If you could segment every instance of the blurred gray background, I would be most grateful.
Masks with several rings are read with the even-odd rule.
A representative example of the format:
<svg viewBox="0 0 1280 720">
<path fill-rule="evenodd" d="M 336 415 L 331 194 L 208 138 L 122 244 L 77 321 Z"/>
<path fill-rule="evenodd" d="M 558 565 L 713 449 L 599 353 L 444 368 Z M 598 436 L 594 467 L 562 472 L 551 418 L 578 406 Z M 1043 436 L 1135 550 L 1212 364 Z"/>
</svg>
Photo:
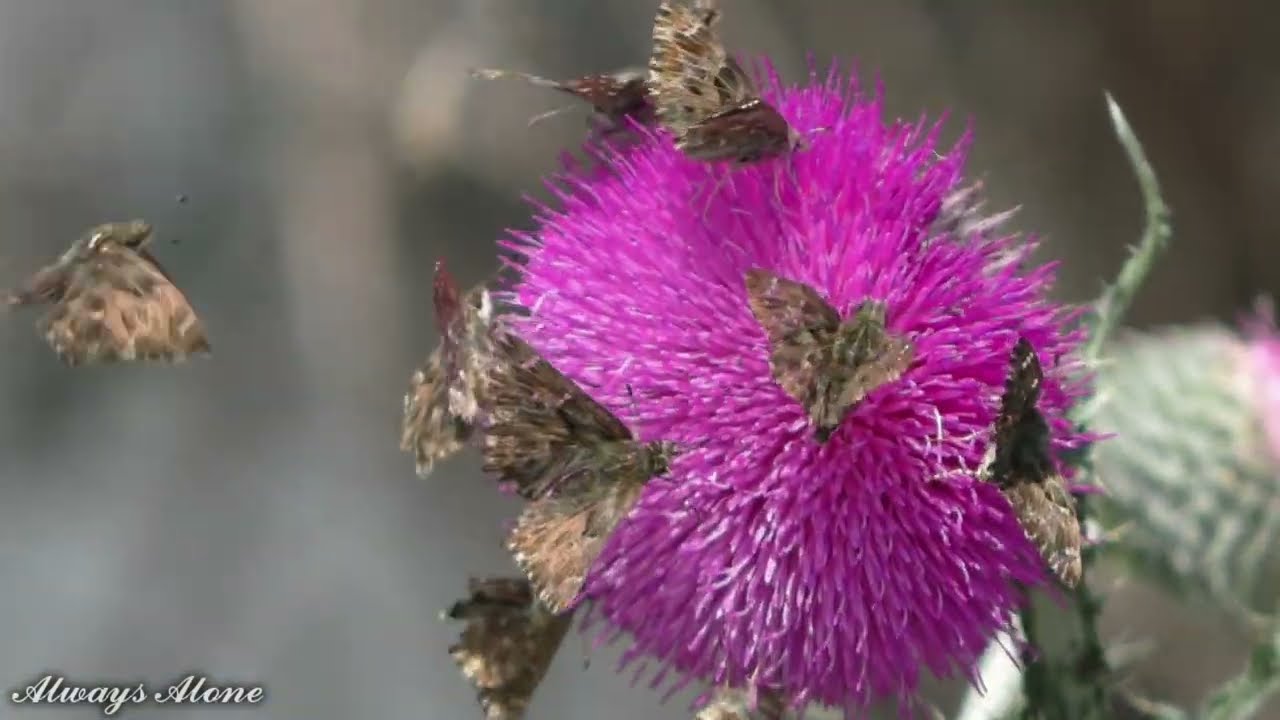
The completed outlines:
<svg viewBox="0 0 1280 720">
<path fill-rule="evenodd" d="M 429 284 L 432 261 L 446 256 L 463 283 L 478 281 L 495 267 L 494 247 L 504 228 L 530 225 L 521 200 L 584 130 L 581 111 L 526 129 L 525 119 L 562 101 L 543 90 L 467 77 L 469 65 L 512 67 L 561 77 L 644 62 L 654 0 L 0 0 L 0 278 L 12 285 L 95 222 L 141 216 L 157 224 L 158 253 L 206 320 L 216 357 L 181 368 L 63 369 L 31 328 L 32 313 L 4 319 L 0 376 L 8 410 L 0 416 L 0 676 L 8 689 L 50 669 L 84 680 L 164 682 L 189 670 L 268 685 L 268 702 L 255 710 L 127 710 L 129 716 L 454 720 L 478 717 L 471 691 L 444 652 L 457 630 L 435 618 L 463 590 L 468 574 L 510 571 L 499 544 L 514 503 L 499 498 L 468 454 L 421 482 L 396 446 L 402 394 L 410 372 L 434 343 Z M 882 76 L 893 114 L 952 113 L 955 132 L 971 117 L 977 132 L 970 170 L 986 181 L 994 210 L 1021 204 L 1016 226 L 1047 237 L 1046 257 L 1062 258 L 1060 296 L 1088 298 L 1115 269 L 1143 222 L 1136 187 L 1108 125 L 1101 91 L 1114 91 L 1149 149 L 1176 214 L 1176 241 L 1133 309 L 1138 325 L 1234 316 L 1260 292 L 1280 289 L 1275 199 L 1280 193 L 1280 8 L 1262 0 L 1070 2 L 726 0 L 726 37 L 737 50 L 772 54 L 788 79 L 803 77 L 806 55 L 856 57 L 864 77 Z M 1134 678 L 1151 695 L 1186 701 L 1237 668 L 1242 644 L 1211 613 L 1185 609 L 1129 583 L 1118 585 L 1106 619 L 1111 635 L 1155 639 L 1159 652 Z M 571 636 L 535 703 L 533 718 L 683 718 L 686 695 L 659 708 L 658 695 L 613 673 L 615 651 L 590 651 Z M 92 708 L 30 710 L 0 704 L 2 717 L 91 718 Z"/>
</svg>

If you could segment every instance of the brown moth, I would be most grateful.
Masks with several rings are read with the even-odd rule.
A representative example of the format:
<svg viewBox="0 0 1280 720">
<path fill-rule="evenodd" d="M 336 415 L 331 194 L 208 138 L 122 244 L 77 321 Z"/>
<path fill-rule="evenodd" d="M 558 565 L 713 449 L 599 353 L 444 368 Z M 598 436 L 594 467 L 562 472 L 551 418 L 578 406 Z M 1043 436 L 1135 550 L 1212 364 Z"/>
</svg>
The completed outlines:
<svg viewBox="0 0 1280 720">
<path fill-rule="evenodd" d="M 622 422 L 518 338 L 509 335 L 501 341 L 503 360 L 490 365 L 488 418 L 483 445 L 485 470 L 514 485 L 521 496 L 530 500 L 506 544 L 537 591 L 539 599 L 554 612 L 562 612 L 573 604 L 591 567 L 614 528 L 629 511 L 652 476 L 665 474 L 676 451 L 672 442 L 638 442 Z"/>
<path fill-rule="evenodd" d="M 464 676 L 477 690 L 477 697 L 487 720 L 518 720 L 523 717 L 535 691 L 544 676 L 572 622 L 572 613 L 553 614 L 537 602 L 529 582 L 522 578 L 472 578 L 468 584 L 469 597 L 455 603 L 444 615 L 449 619 L 465 621 L 466 625 L 458 641 L 448 650 Z"/>
<path fill-rule="evenodd" d="M 494 315 L 490 294 L 483 285 L 478 285 L 462 296 L 455 281 L 441 260 L 435 266 L 433 299 L 440 344 L 411 377 L 410 388 L 405 396 L 400 446 L 402 451 L 414 453 L 418 475 L 426 478 L 435 462 L 456 453 L 472 435 L 482 402 L 485 367 L 490 358 L 492 347 L 490 328 Z"/>
<path fill-rule="evenodd" d="M 595 124 L 605 135 L 628 130 L 626 120 L 629 116 L 642 124 L 650 124 L 653 120 L 653 108 L 649 98 L 645 70 L 628 68 L 612 73 L 598 73 L 561 81 L 521 72 L 498 69 L 481 68 L 472 70 L 473 76 L 485 79 L 518 78 L 536 86 L 550 88 L 576 97 L 590 104 L 595 112 Z M 531 124 L 561 110 L 557 110 L 533 117 Z"/>
<path fill-rule="evenodd" d="M 101 224 L 82 234 L 60 258 L 33 274 L 22 287 L 6 295 L 9 306 L 52 305 L 51 309 L 37 321 L 37 328 L 65 364 L 72 366 L 148 360 L 171 363 L 179 363 L 193 356 L 210 354 L 211 348 L 201 322 L 184 295 L 145 247 L 152 238 L 152 225 L 142 220 Z"/>
<path fill-rule="evenodd" d="M 815 427 L 815 437 L 824 443 L 840 424 L 847 413 L 875 389 L 899 379 L 914 359 L 914 349 L 908 339 L 887 332 L 885 305 L 871 300 L 863 301 L 848 320 L 842 321 L 837 311 L 811 287 L 757 268 L 746 272 L 745 281 L 751 311 L 765 331 L 771 346 L 770 364 L 775 381 L 804 407 Z"/>
<path fill-rule="evenodd" d="M 1010 369 L 994 431 L 994 441 L 979 475 L 986 481 L 995 483 L 1008 499 L 1027 535 L 1038 548 L 1051 569 L 1066 586 L 1075 587 L 1082 574 L 1081 546 L 1082 540 L 1074 499 L 1066 489 L 1063 479 L 1055 470 L 1050 450 L 1050 428 L 1037 406 L 1043 375 L 1038 356 L 1028 339 L 1020 337 L 1011 354 Z"/>
<path fill-rule="evenodd" d="M 782 720 L 786 714 L 786 706 L 780 694 L 772 691 L 757 691 L 757 697 L 753 699 L 748 692 L 723 688 L 717 690 L 711 702 L 696 714 L 694 720 Z"/>
<path fill-rule="evenodd" d="M 802 148 L 802 139 L 775 108 L 762 100 L 755 82 L 727 52 L 717 33 L 721 13 L 713 0 L 693 0 L 692 4 L 673 0 L 660 4 L 652 30 L 653 48 L 649 64 L 649 90 L 660 123 L 675 135 L 676 147 L 692 158 L 710 161 L 732 159 L 739 163 L 748 163 Z"/>
</svg>

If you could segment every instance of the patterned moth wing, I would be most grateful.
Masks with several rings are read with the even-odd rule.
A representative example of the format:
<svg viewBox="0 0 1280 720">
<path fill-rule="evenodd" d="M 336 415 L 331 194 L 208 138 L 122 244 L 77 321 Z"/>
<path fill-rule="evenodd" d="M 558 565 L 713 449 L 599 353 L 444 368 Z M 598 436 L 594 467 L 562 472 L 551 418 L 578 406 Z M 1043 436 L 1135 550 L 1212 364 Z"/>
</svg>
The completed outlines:
<svg viewBox="0 0 1280 720">
<path fill-rule="evenodd" d="M 597 123 L 606 135 L 627 130 L 627 118 L 632 118 L 642 124 L 651 124 L 654 118 L 653 107 L 649 98 L 646 72 L 640 69 L 628 68 L 612 73 L 591 74 L 567 80 L 559 81 L 521 72 L 498 69 L 481 68 L 473 70 L 472 74 L 477 77 L 487 79 L 510 77 L 521 79 L 536 86 L 550 88 L 576 97 L 591 105 L 598 119 Z M 535 121 L 545 116 L 536 116 Z"/>
<path fill-rule="evenodd" d="M 509 335 L 501 341 L 505 359 L 490 366 L 490 405 L 484 442 L 485 470 L 516 486 L 518 493 L 530 501 L 509 537 L 507 546 L 536 589 L 541 602 L 554 612 L 562 612 L 573 604 L 591 567 L 613 529 L 625 517 L 652 476 L 665 474 L 676 449 L 667 442 L 638 443 L 623 423 L 519 339 Z"/>
<path fill-rule="evenodd" d="M 740 163 L 754 162 L 799 148 L 802 144 L 801 138 L 774 107 L 761 99 L 755 82 L 727 52 L 718 35 L 720 12 L 711 0 L 699 0 L 690 5 L 675 1 L 665 2 L 659 7 L 653 27 L 653 47 L 649 67 L 649 89 L 659 122 L 674 134 L 677 148 L 692 158 L 709 161 L 732 159 Z"/>
<path fill-rule="evenodd" d="M 145 247 L 152 237 L 152 226 L 142 220 L 97 225 L 79 238 L 59 259 L 34 274 L 23 287 L 8 294 L 7 303 L 14 306 L 49 304 L 51 308 L 37 323 L 37 328 L 62 361 L 71 366 L 146 360 L 173 363 L 212 352 L 204 328 L 189 302 Z"/>
<path fill-rule="evenodd" d="M 464 676 L 477 690 L 477 697 L 487 720 L 518 720 L 523 717 L 534 692 L 547 671 L 572 621 L 572 613 L 553 614 L 537 602 L 529 582 L 522 578 L 486 578 L 469 580 L 469 597 L 457 602 L 444 614 L 447 618 L 466 622 L 458 642 L 449 648 L 449 652 Z"/>
<path fill-rule="evenodd" d="M 995 426 L 994 440 L 981 474 L 984 479 L 997 485 L 1009 501 L 1028 536 L 1038 548 L 1049 567 L 1066 586 L 1075 587 L 1082 574 L 1081 544 L 1082 540 L 1074 499 L 1067 490 L 1062 477 L 1056 472 L 1050 449 L 1050 428 L 1037 407 L 1043 375 L 1037 354 L 1027 338 L 1019 338 L 1011 354 L 1010 369 Z"/>
<path fill-rule="evenodd" d="M 746 272 L 745 281 L 750 309 L 765 331 L 771 347 L 770 364 L 775 381 L 804 407 L 815 427 L 815 435 L 819 442 L 825 442 L 849 412 L 871 392 L 900 378 L 914 359 L 914 349 L 909 341 L 886 331 L 884 305 L 873 301 L 864 301 L 849 320 L 842 322 L 836 310 L 810 286 L 786 279 L 759 268 Z"/>
<path fill-rule="evenodd" d="M 456 283 L 442 261 L 437 261 L 435 269 L 433 301 L 441 343 L 412 376 L 409 391 L 405 396 L 400 446 L 402 451 L 414 453 L 417 473 L 423 477 L 429 475 L 434 463 L 457 452 L 472 436 L 482 402 L 486 363 L 491 359 L 492 346 L 490 328 L 494 315 L 489 291 L 482 284 L 461 295 Z"/>
<path fill-rule="evenodd" d="M 782 720 L 786 713 L 786 706 L 780 694 L 770 691 L 758 691 L 755 698 L 745 691 L 721 688 L 717 690 L 711 702 L 696 714 L 694 720 Z"/>
</svg>

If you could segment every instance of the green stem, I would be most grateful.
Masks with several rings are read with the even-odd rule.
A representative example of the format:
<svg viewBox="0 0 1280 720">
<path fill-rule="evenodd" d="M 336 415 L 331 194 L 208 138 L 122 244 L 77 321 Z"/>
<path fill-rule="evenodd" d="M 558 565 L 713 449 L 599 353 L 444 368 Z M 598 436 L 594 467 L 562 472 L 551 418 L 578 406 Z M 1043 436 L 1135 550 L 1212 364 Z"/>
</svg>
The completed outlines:
<svg viewBox="0 0 1280 720">
<path fill-rule="evenodd" d="M 1244 670 L 1236 677 L 1223 684 L 1208 697 L 1202 717 L 1206 720 L 1243 720 L 1254 717 L 1266 700 L 1280 688 L 1280 630 L 1256 646 Z"/>
<path fill-rule="evenodd" d="M 1079 720 L 1108 717 L 1108 687 L 1111 675 L 1097 626 L 1102 607 L 1101 598 L 1090 590 L 1087 572 L 1073 592 L 1075 621 L 1066 634 L 1061 653 L 1049 651 L 1048 642 L 1039 646 L 1040 654 L 1024 674 L 1023 686 L 1028 702 L 1026 716 L 1050 720 Z M 1105 344 L 1124 316 L 1160 252 L 1167 244 L 1172 232 L 1169 208 L 1163 200 L 1156 176 L 1137 138 L 1118 104 L 1108 93 L 1106 99 L 1114 130 L 1132 166 L 1144 200 L 1147 221 L 1141 240 L 1122 267 L 1114 283 L 1106 287 L 1085 320 L 1088 338 L 1083 349 L 1083 359 L 1088 367 L 1096 369 Z M 1024 610 L 1023 625 L 1029 641 L 1040 642 L 1048 632 L 1036 625 L 1037 615 L 1028 610 Z M 1085 448 L 1073 461 L 1086 478 L 1092 471 L 1091 448 Z M 1088 519 L 1089 503 L 1086 496 L 1077 499 L 1078 518 L 1083 527 Z M 1091 548 L 1086 548 L 1083 558 L 1087 569 L 1097 553 Z M 1050 612 L 1048 622 L 1061 623 L 1061 614 Z M 1076 419 L 1078 426 L 1084 430 L 1087 420 L 1078 413 Z"/>
<path fill-rule="evenodd" d="M 1105 288 L 1093 311 L 1086 320 L 1090 331 L 1083 353 L 1085 361 L 1093 367 L 1100 358 L 1102 347 L 1123 317 L 1161 250 L 1166 246 L 1172 234 L 1171 213 L 1162 196 L 1156 175 L 1141 145 L 1121 109 L 1109 92 L 1105 94 L 1109 113 L 1116 134 L 1127 155 L 1139 185 L 1145 206 L 1146 224 L 1140 243 L 1122 267 L 1114 284 Z"/>
</svg>

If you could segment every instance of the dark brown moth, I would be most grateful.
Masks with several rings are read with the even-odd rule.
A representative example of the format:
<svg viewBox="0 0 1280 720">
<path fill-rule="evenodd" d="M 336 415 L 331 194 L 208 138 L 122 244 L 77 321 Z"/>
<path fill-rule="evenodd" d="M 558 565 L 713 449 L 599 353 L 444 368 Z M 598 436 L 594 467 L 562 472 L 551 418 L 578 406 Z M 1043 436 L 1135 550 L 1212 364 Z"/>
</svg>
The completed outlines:
<svg viewBox="0 0 1280 720">
<path fill-rule="evenodd" d="M 802 148 L 802 138 L 776 109 L 761 99 L 756 83 L 727 52 L 718 35 L 721 13 L 713 0 L 694 0 L 690 3 L 673 0 L 660 4 L 652 30 L 653 48 L 649 64 L 649 90 L 659 122 L 675 136 L 676 147 L 692 158 L 709 161 L 732 159 L 739 163 L 749 163 Z"/>
<path fill-rule="evenodd" d="M 402 451 L 414 453 L 417 473 L 424 478 L 429 474 L 435 462 L 451 455 L 463 447 L 473 433 L 482 402 L 486 363 L 490 360 L 492 348 L 490 328 L 494 314 L 489 291 L 482 285 L 474 287 L 463 296 L 443 261 L 437 261 L 435 268 L 433 299 L 437 325 L 441 338 L 440 344 L 412 375 L 409 390 L 405 396 L 400 446 Z"/>
<path fill-rule="evenodd" d="M 745 273 L 745 282 L 751 311 L 765 331 L 771 346 L 770 364 L 775 381 L 804 407 L 815 427 L 815 437 L 825 443 L 847 414 L 873 390 L 899 379 L 914 359 L 914 348 L 906 338 L 887 332 L 886 309 L 882 303 L 870 300 L 863 301 L 848 320 L 842 321 L 837 311 L 810 286 L 780 277 L 758 267 Z"/>
<path fill-rule="evenodd" d="M 537 602 L 530 583 L 523 578 L 472 578 L 468 585 L 469 596 L 457 602 L 444 613 L 445 617 L 466 622 L 458 642 L 449 647 L 449 652 L 466 679 L 476 687 L 478 700 L 487 720 L 518 720 L 523 717 L 534 693 L 550 665 L 572 621 L 572 613 L 553 614 Z"/>
<path fill-rule="evenodd" d="M 598 73 L 561 81 L 521 72 L 498 69 L 482 68 L 471 71 L 474 76 L 485 79 L 517 78 L 537 86 L 549 88 L 574 96 L 590 104 L 595 112 L 595 125 L 605 135 L 628 130 L 627 118 L 631 118 L 642 124 L 651 124 L 654 118 L 646 81 L 645 70 L 629 68 L 612 73 Z M 560 111 L 556 110 L 532 118 L 531 124 L 549 115 Z"/>
<path fill-rule="evenodd" d="M 665 474 L 676 451 L 673 443 L 635 441 L 627 426 L 518 338 L 508 335 L 501 340 L 503 361 L 490 364 L 488 417 L 483 446 L 485 470 L 514 485 L 519 494 L 530 501 L 508 539 L 508 547 L 538 593 L 539 600 L 555 613 L 567 610 L 577 598 L 587 574 L 611 532 L 633 506 L 651 477 Z"/>
<path fill-rule="evenodd" d="M 152 240 L 152 225 L 142 220 L 101 224 L 82 234 L 60 258 L 33 274 L 23 286 L 6 295 L 9 306 L 52 305 L 48 312 L 37 321 L 37 329 L 67 366 L 142 361 L 179 363 L 193 356 L 210 354 L 211 348 L 204 329 L 192 306 L 145 246 Z"/>
<path fill-rule="evenodd" d="M 716 690 L 713 700 L 696 714 L 694 720 L 782 720 L 786 713 L 786 706 L 780 694 L 770 691 L 758 691 L 754 699 L 745 691 L 726 689 Z"/>
<path fill-rule="evenodd" d="M 1050 568 L 1067 587 L 1075 587 L 1082 575 L 1081 545 L 1082 539 L 1074 499 L 1067 490 L 1062 477 L 1056 472 L 1050 449 L 1051 434 L 1048 424 L 1037 407 L 1043 375 L 1038 356 L 1028 339 L 1020 337 L 1011 354 L 1009 373 L 994 431 L 994 441 L 980 473 L 981 478 L 997 485 L 1008 499 L 1027 535 L 1038 548 Z"/>
</svg>

